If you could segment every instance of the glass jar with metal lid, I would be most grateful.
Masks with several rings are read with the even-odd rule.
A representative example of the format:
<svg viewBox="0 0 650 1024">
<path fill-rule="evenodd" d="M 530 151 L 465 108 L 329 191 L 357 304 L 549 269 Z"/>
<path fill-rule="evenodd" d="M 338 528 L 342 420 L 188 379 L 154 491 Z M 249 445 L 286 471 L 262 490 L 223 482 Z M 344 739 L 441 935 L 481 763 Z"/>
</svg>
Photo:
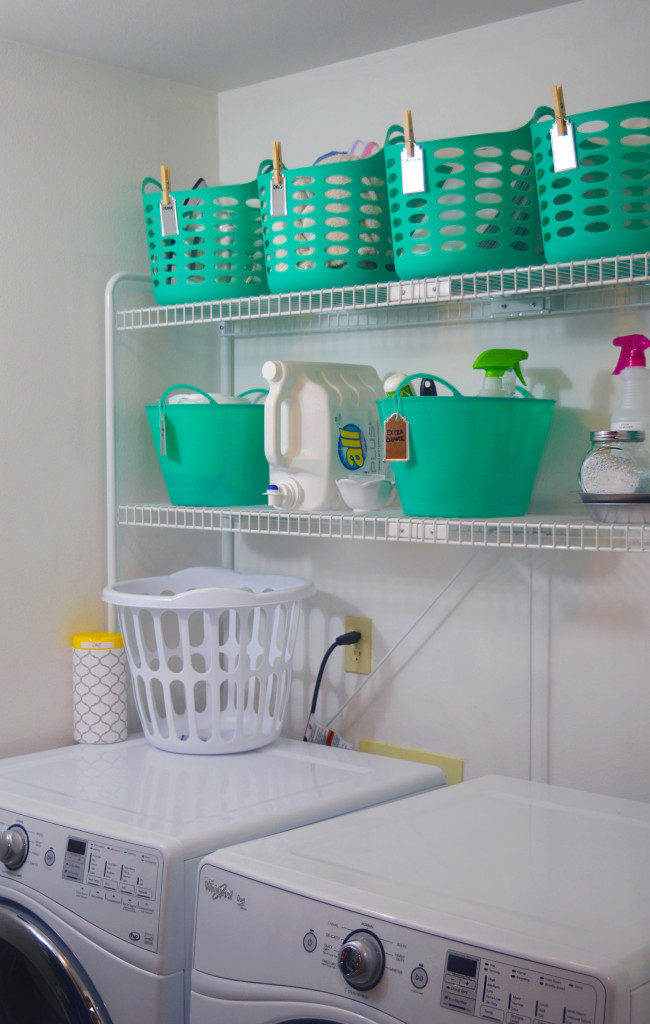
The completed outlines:
<svg viewBox="0 0 650 1024">
<path fill-rule="evenodd" d="M 601 430 L 590 432 L 591 445 L 584 457 L 580 468 L 579 479 L 582 492 L 588 494 L 628 495 L 650 493 L 650 453 L 645 444 L 645 432 L 634 430 Z"/>
</svg>

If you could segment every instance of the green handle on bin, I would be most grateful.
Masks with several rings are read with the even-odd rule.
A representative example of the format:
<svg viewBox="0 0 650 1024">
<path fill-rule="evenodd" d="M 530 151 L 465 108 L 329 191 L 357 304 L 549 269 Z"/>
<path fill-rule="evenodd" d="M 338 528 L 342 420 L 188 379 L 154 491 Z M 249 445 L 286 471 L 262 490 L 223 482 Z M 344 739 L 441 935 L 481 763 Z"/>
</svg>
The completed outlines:
<svg viewBox="0 0 650 1024">
<path fill-rule="evenodd" d="M 163 393 L 159 401 L 161 416 L 164 412 L 164 406 L 169 395 L 177 391 L 190 391 L 200 394 L 207 399 L 210 404 L 218 405 L 214 398 L 208 393 L 199 387 L 193 385 L 183 384 L 169 386 Z"/>
<path fill-rule="evenodd" d="M 443 385 L 451 391 L 453 397 L 463 397 L 460 391 L 445 379 L 432 374 L 428 372 L 417 372 L 409 375 L 402 380 L 396 389 L 393 397 L 396 414 L 399 410 L 399 405 L 402 397 L 401 392 L 404 386 L 414 379 L 425 377 Z"/>
<path fill-rule="evenodd" d="M 162 192 L 162 188 L 161 183 L 154 179 L 150 177 L 145 177 L 142 182 L 141 191 L 144 196 L 146 186 L 150 184 L 156 186 L 156 188 Z"/>
<path fill-rule="evenodd" d="M 404 145 L 404 131 L 402 126 L 397 124 L 392 124 L 387 130 L 385 138 L 385 145 Z M 554 111 L 549 106 L 541 105 L 535 111 L 531 118 L 523 127 L 530 126 L 548 117 L 555 118 Z"/>
<path fill-rule="evenodd" d="M 260 388 L 252 388 L 239 393 L 238 398 L 242 398 L 247 396 L 251 394 L 261 394 L 268 395 L 269 391 L 268 389 Z"/>
</svg>

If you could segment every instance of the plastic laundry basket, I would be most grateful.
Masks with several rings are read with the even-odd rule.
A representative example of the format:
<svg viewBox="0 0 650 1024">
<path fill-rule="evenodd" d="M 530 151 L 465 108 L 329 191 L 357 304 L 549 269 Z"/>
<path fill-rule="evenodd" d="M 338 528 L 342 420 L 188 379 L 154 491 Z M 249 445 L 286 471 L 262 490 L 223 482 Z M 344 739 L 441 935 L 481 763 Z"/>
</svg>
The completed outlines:
<svg viewBox="0 0 650 1024">
<path fill-rule="evenodd" d="M 179 232 L 177 237 L 163 236 L 159 208 L 162 195 L 160 183 L 151 178 L 145 178 L 142 184 L 145 225 L 154 299 L 159 304 L 192 303 L 268 293 L 264 269 L 262 236 L 257 185 L 255 181 L 244 184 L 171 192 L 176 204 Z"/>
<path fill-rule="evenodd" d="M 278 217 L 270 214 L 270 191 L 273 173 L 270 161 L 261 163 L 257 181 L 261 208 L 267 281 L 272 292 L 280 292 L 321 289 L 352 285 L 369 284 L 395 279 L 383 152 L 379 152 L 366 158 L 283 170 L 286 183 L 287 215 Z"/>
<path fill-rule="evenodd" d="M 302 600 L 314 593 L 313 583 L 293 577 L 243 574 L 215 567 L 198 567 L 159 577 L 120 582 L 103 590 L 104 601 L 116 605 L 133 683 L 135 700 L 145 736 L 152 745 L 165 750 L 196 754 L 224 754 L 254 749 L 272 742 L 281 732 L 290 690 L 293 652 Z"/>
<path fill-rule="evenodd" d="M 646 252 L 650 247 L 650 100 L 571 115 L 578 160 L 577 169 L 558 173 L 554 171 L 550 137 L 551 121 L 533 125 L 532 131 L 545 256 L 549 262 L 557 262 Z"/>
<path fill-rule="evenodd" d="M 530 122 L 514 130 L 417 143 L 423 149 L 425 192 L 405 195 L 402 190 L 401 155 L 404 148 L 403 129 L 395 125 L 389 128 L 384 146 L 396 271 L 401 279 L 475 272 L 522 266 L 540 262 L 543 256 L 532 151 L 531 126 L 536 119 L 552 112 L 550 108 L 540 107 Z"/>
<path fill-rule="evenodd" d="M 377 401 L 383 421 L 397 412 L 408 420 L 410 449 L 408 462 L 392 462 L 398 494 L 405 514 L 415 516 L 482 518 L 524 515 L 527 510 L 552 416 L 554 401 L 522 397 L 494 398 L 464 397 L 449 383 L 426 372 L 407 376 L 396 389 L 395 396 Z M 400 390 L 410 381 L 422 376 L 431 377 L 450 388 L 453 396 L 419 397 L 399 397 Z"/>
<path fill-rule="evenodd" d="M 159 461 L 171 503 L 175 505 L 212 507 L 262 504 L 269 484 L 269 468 L 264 451 L 264 404 L 219 404 L 208 393 L 192 385 L 173 385 L 163 393 L 158 403 L 145 406 Z M 168 404 L 167 399 L 176 391 L 190 391 L 203 395 L 208 402 L 200 404 Z M 267 392 L 263 389 L 253 389 L 242 393 L 239 397 Z"/>
</svg>

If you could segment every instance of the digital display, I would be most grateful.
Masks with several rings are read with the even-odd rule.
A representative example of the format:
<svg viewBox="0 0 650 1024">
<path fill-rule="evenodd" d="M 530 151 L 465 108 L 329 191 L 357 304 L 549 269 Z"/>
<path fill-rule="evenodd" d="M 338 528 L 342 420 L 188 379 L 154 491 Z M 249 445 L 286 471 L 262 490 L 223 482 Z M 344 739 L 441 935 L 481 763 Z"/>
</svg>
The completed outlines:
<svg viewBox="0 0 650 1024">
<path fill-rule="evenodd" d="M 86 849 L 86 842 L 81 840 L 75 839 L 69 836 L 67 846 L 67 852 L 79 855 L 85 855 Z"/>
<path fill-rule="evenodd" d="M 476 978 L 479 961 L 453 953 L 449 953 L 447 961 L 447 970 L 455 974 L 470 978 Z"/>
</svg>

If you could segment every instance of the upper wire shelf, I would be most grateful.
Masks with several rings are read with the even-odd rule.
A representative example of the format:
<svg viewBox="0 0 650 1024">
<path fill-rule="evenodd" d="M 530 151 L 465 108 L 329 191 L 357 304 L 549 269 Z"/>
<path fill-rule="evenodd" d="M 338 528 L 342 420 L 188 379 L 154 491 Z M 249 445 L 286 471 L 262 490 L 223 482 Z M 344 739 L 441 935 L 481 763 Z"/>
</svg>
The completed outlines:
<svg viewBox="0 0 650 1024">
<path fill-rule="evenodd" d="M 650 253 L 646 253 L 461 275 L 312 291 L 285 293 L 189 304 L 122 310 L 115 313 L 115 328 L 121 330 L 213 323 L 238 325 L 260 330 L 260 321 L 284 320 L 282 330 L 286 332 L 286 318 L 304 319 L 303 325 L 312 330 L 319 319 L 324 319 L 328 327 L 361 327 L 400 322 L 408 324 L 432 320 L 445 321 L 549 312 L 573 312 L 591 308 L 603 309 L 621 305 L 640 305 L 650 301 L 649 290 L 642 287 L 650 281 Z M 615 298 L 613 286 L 629 286 L 622 299 Z M 603 289 L 595 303 L 586 299 L 586 294 Z M 493 301 L 499 299 L 526 299 L 532 300 L 525 303 Z M 475 308 L 477 300 L 484 300 L 478 312 Z M 573 305 L 567 293 L 575 294 Z M 544 296 L 554 296 L 552 304 Z"/>
</svg>

